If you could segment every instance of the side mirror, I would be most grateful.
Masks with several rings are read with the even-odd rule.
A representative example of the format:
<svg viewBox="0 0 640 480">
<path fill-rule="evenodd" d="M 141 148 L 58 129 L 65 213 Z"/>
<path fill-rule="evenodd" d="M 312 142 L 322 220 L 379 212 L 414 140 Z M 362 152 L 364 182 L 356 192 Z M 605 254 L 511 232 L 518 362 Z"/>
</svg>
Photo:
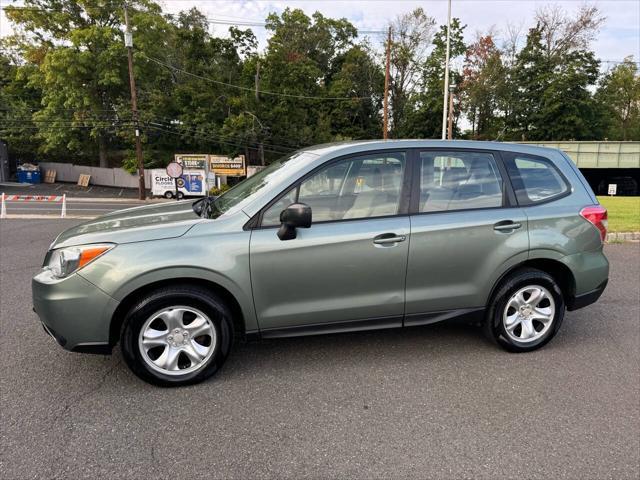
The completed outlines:
<svg viewBox="0 0 640 480">
<path fill-rule="evenodd" d="M 312 216 L 311 207 L 302 203 L 293 203 L 280 213 L 281 226 L 278 231 L 277 234 L 280 240 L 290 240 L 296 238 L 296 228 L 310 228 L 312 221 Z"/>
</svg>

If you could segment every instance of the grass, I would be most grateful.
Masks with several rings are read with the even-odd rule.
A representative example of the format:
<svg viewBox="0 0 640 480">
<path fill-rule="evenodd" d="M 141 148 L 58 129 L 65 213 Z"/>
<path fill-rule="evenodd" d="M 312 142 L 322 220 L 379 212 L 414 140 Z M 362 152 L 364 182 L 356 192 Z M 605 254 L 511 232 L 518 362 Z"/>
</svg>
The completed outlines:
<svg viewBox="0 0 640 480">
<path fill-rule="evenodd" d="M 636 232 L 640 231 L 640 197 L 621 197 L 597 196 L 599 201 L 608 211 L 608 232 Z"/>
</svg>

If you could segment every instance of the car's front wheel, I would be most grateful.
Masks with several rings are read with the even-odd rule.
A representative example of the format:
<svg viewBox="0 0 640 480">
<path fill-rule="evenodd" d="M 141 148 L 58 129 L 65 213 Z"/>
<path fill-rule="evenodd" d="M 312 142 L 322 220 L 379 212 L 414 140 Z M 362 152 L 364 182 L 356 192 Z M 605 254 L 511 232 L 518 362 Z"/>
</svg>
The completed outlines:
<svg viewBox="0 0 640 480">
<path fill-rule="evenodd" d="M 502 282 L 495 294 L 489 307 L 485 327 L 485 333 L 504 348 L 513 352 L 524 352 L 534 350 L 541 347 L 552 339 L 559 329 L 563 320 L 565 311 L 565 304 L 561 290 L 554 278 L 545 272 L 530 268 L 525 268 L 515 272 Z"/>
<path fill-rule="evenodd" d="M 185 286 L 164 288 L 150 293 L 131 309 L 124 322 L 121 338 L 121 344 L 124 358 L 130 368 L 137 376 L 150 383 L 163 386 L 177 386 L 197 383 L 213 375 L 223 364 L 230 350 L 233 333 L 231 313 L 224 303 L 205 289 L 198 286 Z"/>
</svg>

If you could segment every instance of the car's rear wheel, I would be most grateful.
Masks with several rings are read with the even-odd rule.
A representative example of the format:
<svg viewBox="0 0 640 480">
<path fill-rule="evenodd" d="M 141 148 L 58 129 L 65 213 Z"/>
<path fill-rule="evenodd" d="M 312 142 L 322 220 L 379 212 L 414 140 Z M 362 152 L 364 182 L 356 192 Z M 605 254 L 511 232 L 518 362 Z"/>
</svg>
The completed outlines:
<svg viewBox="0 0 640 480">
<path fill-rule="evenodd" d="M 223 364 L 230 350 L 233 334 L 231 313 L 224 303 L 205 289 L 198 286 L 187 286 L 183 287 L 170 287 L 155 291 L 143 298 L 128 314 L 123 325 L 121 342 L 124 358 L 130 368 L 137 376 L 150 383 L 163 386 L 177 386 L 197 383 L 213 375 Z"/>
<path fill-rule="evenodd" d="M 524 352 L 534 350 L 541 347 L 552 339 L 560 328 L 564 316 L 565 306 L 561 290 L 554 278 L 545 272 L 535 269 L 527 268 L 516 271 L 503 281 L 496 292 L 489 307 L 485 327 L 485 333 L 504 348 L 513 352 Z"/>
<path fill-rule="evenodd" d="M 173 192 L 169 191 L 166 191 L 164 194 L 164 196 L 166 199 L 170 199 L 174 197 L 174 196 Z"/>
</svg>

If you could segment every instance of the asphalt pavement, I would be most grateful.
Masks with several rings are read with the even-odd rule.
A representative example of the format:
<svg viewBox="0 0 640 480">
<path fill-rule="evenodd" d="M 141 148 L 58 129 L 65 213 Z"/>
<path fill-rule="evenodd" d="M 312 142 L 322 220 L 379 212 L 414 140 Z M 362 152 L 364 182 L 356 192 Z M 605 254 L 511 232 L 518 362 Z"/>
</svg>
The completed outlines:
<svg viewBox="0 0 640 480">
<path fill-rule="evenodd" d="M 66 194 L 66 216 L 80 219 L 93 218 L 112 211 L 144 205 L 150 203 L 163 202 L 168 200 L 152 197 L 147 191 L 147 201 L 138 200 L 138 189 L 132 189 L 97 186 L 81 187 L 77 185 L 68 183 L 44 184 L 32 184 L 4 183 L 0 186 L 0 193 L 5 193 L 6 197 L 5 206 L 7 214 L 10 218 L 60 217 L 63 203 L 59 200 L 53 201 L 42 201 L 42 199 L 51 196 L 60 197 Z M 14 195 L 35 197 L 40 200 L 8 200 Z"/>
<path fill-rule="evenodd" d="M 85 217 L 90 218 L 102 215 L 115 210 L 124 209 L 143 205 L 146 203 L 133 201 L 114 201 L 102 200 L 97 202 L 87 201 L 76 201 L 76 199 L 67 199 L 66 204 L 66 215 L 70 216 Z M 44 215 L 57 217 L 61 215 L 62 205 L 61 201 L 53 202 L 31 201 L 21 201 L 7 200 L 5 203 L 8 216 L 31 215 Z"/>
<path fill-rule="evenodd" d="M 509 354 L 484 340 L 477 328 L 442 324 L 410 329 L 273 340 L 239 345 L 217 376 L 198 386 L 164 390 L 144 384 L 128 371 L 118 350 L 110 357 L 66 353 L 44 333 L 30 305 L 30 278 L 39 268 L 48 245 L 58 232 L 79 222 L 75 220 L 0 220 L 0 474 L 3 479 L 42 478 L 415 478 L 503 478 L 636 479 L 640 477 L 640 245 L 616 244 L 605 247 L 612 264 L 611 283 L 598 304 L 568 314 L 559 335 L 541 350 L 527 354 Z"/>
</svg>

